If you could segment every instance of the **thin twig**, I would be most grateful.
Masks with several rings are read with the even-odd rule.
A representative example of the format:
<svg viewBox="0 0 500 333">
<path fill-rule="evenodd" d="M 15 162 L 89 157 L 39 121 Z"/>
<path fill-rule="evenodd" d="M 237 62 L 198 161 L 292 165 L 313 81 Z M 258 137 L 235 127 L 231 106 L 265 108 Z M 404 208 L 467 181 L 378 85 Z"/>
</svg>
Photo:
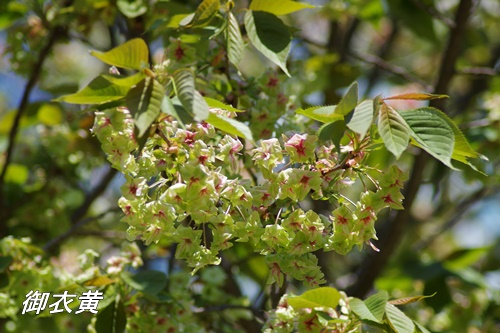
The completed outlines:
<svg viewBox="0 0 500 333">
<path fill-rule="evenodd" d="M 421 2 L 423 1 L 417 0 L 412 0 L 416 6 L 426 12 L 430 15 L 450 28 L 455 28 L 456 24 L 451 18 L 447 17 L 437 10 L 433 5 L 428 5 Z"/>
<path fill-rule="evenodd" d="M 48 252 L 60 244 L 68 238 L 72 236 L 82 227 L 91 222 L 98 220 L 102 218 L 109 213 L 118 212 L 122 210 L 118 207 L 107 211 L 102 213 L 95 216 L 85 218 L 80 220 L 75 224 L 73 224 L 71 228 L 62 234 L 61 234 L 47 242 L 43 247 L 44 251 Z"/>
<path fill-rule="evenodd" d="M 416 83 L 422 86 L 425 91 L 430 91 L 432 88 L 428 83 L 412 74 L 404 68 L 387 62 L 381 58 L 377 56 L 368 54 L 363 54 L 352 51 L 348 54 L 352 57 L 366 63 L 374 65 L 388 72 L 399 76 L 410 82 Z"/>
<path fill-rule="evenodd" d="M 99 182 L 97 186 L 87 195 L 84 201 L 81 206 L 74 211 L 70 218 L 71 224 L 77 223 L 87 212 L 91 205 L 106 189 L 108 185 L 115 176 L 117 174 L 117 170 L 110 167 L 108 171 Z"/>
<path fill-rule="evenodd" d="M 476 75 L 495 76 L 500 74 L 500 73 L 493 68 L 487 67 L 469 67 L 467 68 L 463 68 L 457 71 L 457 74 L 468 75 Z"/>
<path fill-rule="evenodd" d="M 473 193 L 468 197 L 463 200 L 457 205 L 455 206 L 455 210 L 453 214 L 443 225 L 430 236 L 418 243 L 414 247 L 414 251 L 419 252 L 430 246 L 435 240 L 445 232 L 449 230 L 457 224 L 461 219 L 470 209 L 474 205 L 478 202 L 482 200 L 487 196 L 495 192 L 495 190 L 485 187 L 483 187 Z"/>
</svg>

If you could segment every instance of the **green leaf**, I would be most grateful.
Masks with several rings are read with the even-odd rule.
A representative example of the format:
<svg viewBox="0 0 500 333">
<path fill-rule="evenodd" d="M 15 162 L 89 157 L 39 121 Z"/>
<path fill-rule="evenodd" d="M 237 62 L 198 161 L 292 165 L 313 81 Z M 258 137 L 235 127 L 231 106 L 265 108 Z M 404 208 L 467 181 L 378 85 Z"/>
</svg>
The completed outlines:
<svg viewBox="0 0 500 333">
<path fill-rule="evenodd" d="M 124 307 L 122 302 L 118 299 L 117 299 L 97 314 L 96 319 L 95 328 L 97 333 L 118 333 L 125 332 L 126 325 L 127 319 Z"/>
<path fill-rule="evenodd" d="M 440 94 L 420 93 L 409 93 L 405 94 L 397 95 L 391 97 L 383 98 L 383 100 L 431 100 L 436 99 L 449 98 L 449 96 L 447 95 Z"/>
<path fill-rule="evenodd" d="M 204 97 L 205 101 L 207 102 L 208 106 L 212 108 L 216 108 L 225 110 L 237 113 L 242 112 L 244 112 L 244 110 L 242 110 L 235 108 L 230 105 L 224 103 L 220 101 L 208 97 Z"/>
<path fill-rule="evenodd" d="M 113 75 L 103 74 L 97 77 L 93 80 L 85 87 L 76 93 L 59 97 L 54 100 L 73 104 L 101 104 L 106 103 L 124 98 L 132 87 L 145 78 L 143 73 L 138 73 L 128 77 L 122 77 Z"/>
<path fill-rule="evenodd" d="M 423 107 L 425 108 L 416 109 L 412 111 L 425 111 L 431 112 L 445 121 L 450 126 L 453 131 L 455 142 L 451 158 L 458 161 L 470 165 L 467 158 L 478 158 L 487 159 L 486 157 L 474 151 L 465 137 L 456 124 L 443 112 L 438 109 L 430 107 Z"/>
<path fill-rule="evenodd" d="M 296 110 L 296 113 L 304 115 L 310 118 L 324 123 L 328 123 L 344 119 L 342 115 L 335 113 L 336 106 L 315 106 L 305 109 L 300 109 Z"/>
<path fill-rule="evenodd" d="M 152 123 L 156 120 L 160 112 L 162 102 L 165 95 L 165 89 L 161 84 L 151 77 L 147 77 L 136 86 L 132 88 L 126 97 L 126 105 L 133 116 L 135 120 L 135 125 L 138 130 L 138 138 L 142 137 L 150 127 Z"/>
<path fill-rule="evenodd" d="M 165 287 L 167 283 L 167 278 L 165 274 L 161 272 L 157 271 L 150 270 L 148 271 L 142 271 L 134 275 L 130 275 L 129 273 L 123 273 L 122 276 L 123 280 L 129 285 L 136 290 L 153 296 L 157 294 L 162 291 Z"/>
<path fill-rule="evenodd" d="M 182 69 L 178 70 L 174 73 L 174 81 L 177 94 L 180 101 L 187 112 L 197 121 L 201 121 L 207 119 L 209 115 L 209 109 L 207 104 L 199 92 L 195 90 L 195 80 L 194 76 L 190 70 Z"/>
<path fill-rule="evenodd" d="M 378 124 L 378 129 L 386 147 L 396 158 L 399 158 L 402 152 L 407 148 L 410 136 L 410 129 L 401 115 L 391 107 L 384 103 L 383 103 L 379 111 Z"/>
<path fill-rule="evenodd" d="M 427 298 L 433 297 L 436 293 L 435 293 L 431 295 L 424 295 L 416 296 L 401 298 L 389 301 L 390 304 L 397 305 L 404 305 L 409 304 L 420 301 L 421 300 Z"/>
<path fill-rule="evenodd" d="M 349 87 L 346 93 L 342 98 L 338 105 L 337 105 L 335 109 L 335 113 L 339 114 L 344 116 L 348 114 L 356 107 L 358 100 L 358 87 L 357 82 L 353 82 Z"/>
<path fill-rule="evenodd" d="M 60 124 L 63 120 L 63 114 L 60 105 L 54 104 L 45 103 L 38 108 L 37 116 L 38 120 L 42 123 L 49 126 L 54 125 Z"/>
<path fill-rule="evenodd" d="M 271 13 L 278 16 L 284 15 L 298 11 L 307 8 L 315 8 L 315 6 L 294 1 L 288 0 L 252 0 L 249 9 L 257 11 L 263 11 Z"/>
<path fill-rule="evenodd" d="M 192 19 L 185 27 L 202 27 L 207 26 L 218 11 L 220 6 L 219 0 L 203 0 L 196 10 Z"/>
<path fill-rule="evenodd" d="M 176 109 L 175 106 L 169 96 L 164 95 L 161 106 L 161 111 L 164 113 L 172 116 L 178 121 L 182 128 L 186 128 L 185 127 L 184 123 Z"/>
<path fill-rule="evenodd" d="M 13 259 L 13 257 L 9 256 L 0 256 L 0 272 L 1 272 L 7 269 L 12 261 Z"/>
<path fill-rule="evenodd" d="M 355 298 L 350 301 L 349 305 L 353 312 L 362 320 L 368 320 L 379 324 L 383 324 L 383 318 L 386 310 L 385 310 L 388 297 L 388 292 L 382 291 L 373 295 L 368 298 L 363 302 L 362 300 Z"/>
<path fill-rule="evenodd" d="M 244 20 L 248 36 L 252 44 L 265 56 L 280 67 L 289 77 L 290 75 L 286 67 L 286 61 L 290 50 L 292 37 L 288 28 L 280 19 L 273 14 L 262 11 L 252 11 L 250 10 L 246 12 Z"/>
<path fill-rule="evenodd" d="M 450 168 L 454 169 L 451 163 L 451 159 L 455 144 L 455 140 L 453 130 L 445 119 L 439 113 L 437 109 L 431 108 L 423 108 L 416 110 L 409 110 L 400 112 L 401 115 L 410 128 L 412 133 L 412 137 L 420 146 L 424 150 Z"/>
<path fill-rule="evenodd" d="M 147 12 L 147 5 L 144 0 L 118 0 L 116 4 L 119 10 L 122 14 L 128 18 L 135 18 L 142 15 Z"/>
<path fill-rule="evenodd" d="M 374 106 L 374 101 L 370 99 L 364 101 L 355 107 L 351 120 L 348 122 L 347 127 L 353 131 L 358 133 L 363 139 L 371 125 L 373 120 Z"/>
<path fill-rule="evenodd" d="M 345 121 L 342 119 L 326 124 L 320 127 L 318 131 L 318 136 L 321 140 L 325 141 L 332 140 L 332 142 L 335 146 L 338 152 L 340 149 L 340 142 L 345 133 L 346 127 Z"/>
<path fill-rule="evenodd" d="M 250 130 L 247 125 L 236 120 L 220 115 L 211 112 L 206 120 L 206 122 L 223 131 L 236 136 L 249 140 L 253 142 L 252 134 Z"/>
<path fill-rule="evenodd" d="M 148 47 L 143 39 L 136 38 L 118 46 L 107 52 L 103 53 L 96 51 L 91 51 L 91 54 L 107 64 L 122 68 L 134 69 L 139 70 L 146 67 L 148 65 L 149 53 Z"/>
<path fill-rule="evenodd" d="M 322 287 L 314 289 L 304 292 L 302 295 L 288 298 L 288 304 L 296 309 L 308 308 L 327 307 L 334 308 L 337 306 L 340 299 L 340 295 L 338 291 L 334 288 L 330 287 Z"/>
<path fill-rule="evenodd" d="M 400 333 L 414 333 L 415 329 L 415 326 L 412 320 L 408 317 L 400 310 L 392 304 L 386 304 L 386 312 L 387 318 L 391 327 L 393 328 L 395 332 Z"/>
<path fill-rule="evenodd" d="M 231 63 L 237 67 L 239 64 L 242 58 L 245 44 L 244 43 L 239 26 L 239 24 L 235 16 L 230 12 L 228 14 L 227 37 L 227 52 L 228 58 Z"/>
</svg>

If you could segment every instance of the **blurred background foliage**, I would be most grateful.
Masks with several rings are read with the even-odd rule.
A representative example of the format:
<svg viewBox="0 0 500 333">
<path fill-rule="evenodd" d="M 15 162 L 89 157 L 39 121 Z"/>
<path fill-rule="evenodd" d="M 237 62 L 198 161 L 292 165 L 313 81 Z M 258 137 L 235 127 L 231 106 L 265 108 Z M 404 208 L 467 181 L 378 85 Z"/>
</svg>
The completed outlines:
<svg viewBox="0 0 500 333">
<path fill-rule="evenodd" d="M 328 282 L 354 296 L 364 297 L 376 288 L 387 290 L 393 298 L 437 292 L 435 296 L 407 307 L 405 311 L 434 332 L 500 332 L 500 61 L 500 3 L 495 0 L 383 0 L 310 0 L 319 8 L 304 10 L 283 18 L 285 23 L 296 28 L 288 66 L 292 78 L 287 78 L 252 47 L 246 47 L 240 71 L 249 81 L 266 82 L 276 81 L 284 95 L 297 106 L 335 104 L 350 83 L 357 79 L 363 97 L 421 91 L 449 94 L 450 99 L 436 104 L 456 121 L 474 148 L 490 160 L 477 163 L 478 172 L 464 167 L 462 171 L 453 171 L 415 149 L 401 158 L 399 165 L 411 174 L 405 201 L 406 213 L 387 212 L 378 225 L 380 254 L 365 250 L 347 255 L 321 254 L 319 258 Z M 211 26 L 200 29 L 178 29 L 179 22 L 196 9 L 200 1 L 134 0 L 3 0 L 0 4 L 0 167 L 0 236 L 29 237 L 32 243 L 46 250 L 44 256 L 61 267 L 71 267 L 80 253 L 89 248 L 101 253 L 103 260 L 117 252 L 125 237 L 125 224 L 118 222 L 122 214 L 115 208 L 123 178 L 110 168 L 98 143 L 89 131 L 93 123 L 93 114 L 72 105 L 53 102 L 53 98 L 76 91 L 108 68 L 88 53 L 88 49 L 107 50 L 134 37 L 141 37 L 149 44 L 153 65 L 177 55 L 180 47 L 187 62 L 194 57 L 216 72 L 224 70 L 222 47 L 209 38 L 214 32 Z M 240 264 L 224 273 L 234 275 L 240 295 L 258 295 L 265 286 L 267 269 L 262 257 L 249 257 L 248 248 L 234 247 L 229 260 Z M 90 319 L 85 316 L 55 316 L 36 320 L 21 317 L 17 325 L 0 318 L 5 331 L 81 331 Z M 162 270 L 173 263 L 169 249 L 151 245 L 143 254 L 146 267 Z M 223 78 L 204 87 L 212 90 L 214 85 L 229 104 L 235 96 L 230 85 Z M 380 150 L 371 156 L 369 163 L 382 167 L 394 158 L 386 150 Z M 332 211 L 326 202 L 309 202 L 310 207 L 322 212 Z M 254 133 L 262 133 L 262 126 L 254 115 L 249 120 Z M 263 105 L 262 112 L 273 118 L 277 105 Z M 406 101 L 394 103 L 398 108 L 412 108 L 421 104 Z M 247 1 L 235 1 L 236 8 L 248 6 Z M 217 272 L 208 270 L 201 275 Z"/>
</svg>

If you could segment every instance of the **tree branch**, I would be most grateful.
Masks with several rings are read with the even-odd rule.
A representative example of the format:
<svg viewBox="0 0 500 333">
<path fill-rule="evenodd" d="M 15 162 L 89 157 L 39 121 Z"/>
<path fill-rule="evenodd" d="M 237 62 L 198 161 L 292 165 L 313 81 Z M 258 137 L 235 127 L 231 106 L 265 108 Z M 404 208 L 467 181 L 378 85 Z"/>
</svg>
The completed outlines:
<svg viewBox="0 0 500 333">
<path fill-rule="evenodd" d="M 0 221 L 4 222 L 0 224 L 0 238 L 6 236 L 7 232 L 7 224 L 8 210 L 4 201 L 5 200 L 3 188 L 8 167 L 12 160 L 12 156 L 16 142 L 15 140 L 19 130 L 20 121 L 29 104 L 29 100 L 32 92 L 40 76 L 44 62 L 50 53 L 56 41 L 67 33 L 64 28 L 55 26 L 50 32 L 45 45 L 41 50 L 38 56 L 38 60 L 34 65 L 29 78 L 22 95 L 8 138 L 8 145 L 5 154 L 5 159 L 0 174 Z"/>
<path fill-rule="evenodd" d="M 449 230 L 457 224 L 460 220 L 469 210 L 472 206 L 496 190 L 485 187 L 482 187 L 463 200 L 457 205 L 456 204 L 456 209 L 451 217 L 437 230 L 429 237 L 421 241 L 414 246 L 414 251 L 418 252 L 423 250 L 429 246 L 441 235 L 445 232 Z"/>
<path fill-rule="evenodd" d="M 368 254 L 365 258 L 358 273 L 358 279 L 348 290 L 348 295 L 359 297 L 364 297 L 371 289 L 375 280 L 381 273 L 399 244 L 403 236 L 406 229 L 407 222 L 410 218 L 410 211 L 422 182 L 424 169 L 429 159 L 429 155 L 422 151 L 415 157 L 415 159 L 410 178 L 406 186 L 404 205 L 404 209 L 391 216 L 386 224 L 386 230 L 381 235 L 378 246 L 382 251 L 376 255 Z M 451 29 L 449 39 L 441 61 L 439 75 L 434 88 L 434 93 L 439 94 L 446 94 L 450 83 L 455 71 L 455 65 L 460 52 L 461 43 L 464 39 L 466 25 L 472 10 L 473 0 L 461 0 L 458 7 L 455 18 L 455 26 Z M 430 103 L 433 107 L 444 109 L 444 102 L 441 100 L 435 100 Z"/>
<path fill-rule="evenodd" d="M 71 227 L 70 229 L 49 241 L 44 245 L 43 249 L 45 252 L 49 252 L 53 250 L 57 246 L 67 239 L 74 235 L 80 228 L 91 222 L 98 220 L 102 218 L 106 215 L 110 213 L 122 211 L 118 206 L 116 208 L 109 210 L 98 215 L 92 217 L 88 217 L 80 220 Z"/>
<path fill-rule="evenodd" d="M 401 77 L 410 82 L 413 82 L 421 85 L 424 90 L 427 91 L 431 90 L 432 88 L 428 83 L 412 74 L 404 68 L 387 62 L 381 58 L 375 55 L 357 53 L 357 52 L 352 51 L 348 54 L 352 57 L 363 62 L 374 65 L 383 70 Z"/>
</svg>

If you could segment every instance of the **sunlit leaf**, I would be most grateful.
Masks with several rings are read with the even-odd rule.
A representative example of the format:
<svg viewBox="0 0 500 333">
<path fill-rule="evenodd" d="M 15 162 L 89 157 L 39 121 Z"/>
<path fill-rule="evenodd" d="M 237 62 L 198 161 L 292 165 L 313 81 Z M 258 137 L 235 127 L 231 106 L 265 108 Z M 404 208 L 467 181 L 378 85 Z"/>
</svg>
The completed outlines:
<svg viewBox="0 0 500 333">
<path fill-rule="evenodd" d="M 212 108 L 216 108 L 225 110 L 238 113 L 239 112 L 244 112 L 244 110 L 241 110 L 233 107 L 229 105 L 209 97 L 204 97 L 205 101 L 207 102 L 208 106 Z"/>
<path fill-rule="evenodd" d="M 401 111 L 401 115 L 410 128 L 412 137 L 420 146 L 423 149 L 447 166 L 451 168 L 455 168 L 451 164 L 451 159 L 454 148 L 455 142 L 453 130 L 445 119 L 432 108 L 422 108 L 417 111 L 413 110 Z"/>
<path fill-rule="evenodd" d="M 207 104 L 199 92 L 195 90 L 195 81 L 194 76 L 191 71 L 185 69 L 181 69 L 174 73 L 174 81 L 178 97 L 180 101 L 185 109 L 195 120 L 199 121 L 207 119 L 209 115 L 209 109 Z"/>
<path fill-rule="evenodd" d="M 147 77 L 136 86 L 131 89 L 126 98 L 126 103 L 128 108 L 135 120 L 135 125 L 138 130 L 138 136 L 139 138 L 143 136 L 157 118 L 160 113 L 161 106 L 165 93 L 165 89 L 161 84 L 151 77 Z"/>
<path fill-rule="evenodd" d="M 210 112 L 209 116 L 206 120 L 206 122 L 221 130 L 225 132 L 248 140 L 253 141 L 252 134 L 248 126 L 234 119 L 230 118 Z"/>
<path fill-rule="evenodd" d="M 340 101 L 337 105 L 335 111 L 336 113 L 344 116 L 351 112 L 356 106 L 357 105 L 358 95 L 358 86 L 356 81 L 349 86 L 347 91 Z"/>
<path fill-rule="evenodd" d="M 386 313 L 388 321 L 391 327 L 398 333 L 414 333 L 415 329 L 415 326 L 412 320 L 408 317 L 400 310 L 392 304 L 386 304 Z"/>
<path fill-rule="evenodd" d="M 338 291 L 334 288 L 330 287 L 322 287 L 310 290 L 303 293 L 302 295 L 288 298 L 288 304 L 296 309 L 308 308 L 327 307 L 334 308 L 337 306 L 340 299 L 340 295 Z"/>
<path fill-rule="evenodd" d="M 390 304 L 397 305 L 404 305 L 414 303 L 426 298 L 432 297 L 436 294 L 435 293 L 431 295 L 424 295 L 416 296 L 401 298 L 389 301 Z"/>
<path fill-rule="evenodd" d="M 381 291 L 371 296 L 364 301 L 359 299 L 355 298 L 350 301 L 349 305 L 354 313 L 362 320 L 368 320 L 377 323 L 382 324 L 386 306 L 388 295 L 386 291 Z"/>
<path fill-rule="evenodd" d="M 363 138 L 366 134 L 371 125 L 373 120 L 374 106 L 374 101 L 370 99 L 364 101 L 355 107 L 351 120 L 347 123 L 347 127 L 353 131 L 357 133 Z"/>
<path fill-rule="evenodd" d="M 139 82 L 144 79 L 144 75 L 140 73 L 129 77 L 122 77 L 105 74 L 100 75 L 93 80 L 85 87 L 76 93 L 59 97 L 55 100 L 58 101 L 74 104 L 102 104 L 124 98 L 132 87 Z"/>
<path fill-rule="evenodd" d="M 227 53 L 229 61 L 234 65 L 238 66 L 242 58 L 245 44 L 244 43 L 239 26 L 239 24 L 235 16 L 230 12 L 228 14 L 227 37 Z"/>
<path fill-rule="evenodd" d="M 101 276 L 99 276 L 86 281 L 82 284 L 85 286 L 101 287 L 109 285 L 114 283 L 118 280 L 114 279 L 112 279 L 105 275 Z"/>
<path fill-rule="evenodd" d="M 305 109 L 300 109 L 296 110 L 296 113 L 304 115 L 312 119 L 325 123 L 329 123 L 338 120 L 345 119 L 342 115 L 336 113 L 335 110 L 336 106 L 315 106 Z"/>
<path fill-rule="evenodd" d="M 212 19 L 218 11 L 220 6 L 219 0 L 203 0 L 196 10 L 193 16 L 191 21 L 184 26 L 187 27 L 203 27 L 209 24 Z"/>
<path fill-rule="evenodd" d="M 410 137 L 410 130 L 405 121 L 399 113 L 391 107 L 384 103 L 380 109 L 378 120 L 378 129 L 386 147 L 396 158 L 399 158 L 403 151 L 407 148 Z"/>
<path fill-rule="evenodd" d="M 116 4 L 118 9 L 122 14 L 128 18 L 135 18 L 142 15 L 147 12 L 148 7 L 146 1 L 147 0 L 117 0 Z"/>
<path fill-rule="evenodd" d="M 260 52 L 274 63 L 278 65 L 289 77 L 290 75 L 286 67 L 286 61 L 290 50 L 291 42 L 291 35 L 287 26 L 277 17 L 273 14 L 261 11 L 254 11 L 248 10 L 245 15 L 245 25 L 249 39 L 256 48 Z"/>
<path fill-rule="evenodd" d="M 257 11 L 263 11 L 271 13 L 278 16 L 284 15 L 298 11 L 307 8 L 315 8 L 315 6 L 290 0 L 252 0 L 249 9 Z"/>
<path fill-rule="evenodd" d="M 440 94 L 420 93 L 406 93 L 408 94 L 403 94 L 392 96 L 385 98 L 382 99 L 385 100 L 429 100 L 438 99 L 449 98 L 449 96 L 447 95 Z"/>
<path fill-rule="evenodd" d="M 138 70 L 147 66 L 149 59 L 149 50 L 144 40 L 139 38 L 135 38 L 104 53 L 96 51 L 91 51 L 91 54 L 107 64 L 122 68 L 134 69 Z"/>
</svg>

